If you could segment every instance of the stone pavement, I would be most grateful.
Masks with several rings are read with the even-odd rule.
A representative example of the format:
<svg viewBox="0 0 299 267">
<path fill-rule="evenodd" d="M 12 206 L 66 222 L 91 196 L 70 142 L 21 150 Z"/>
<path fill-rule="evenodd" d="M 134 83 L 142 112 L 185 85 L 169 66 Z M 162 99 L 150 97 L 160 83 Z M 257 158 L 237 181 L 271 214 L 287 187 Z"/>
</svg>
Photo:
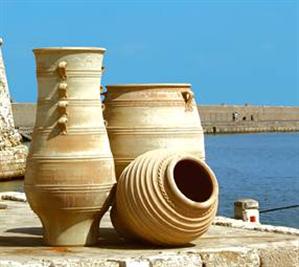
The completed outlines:
<svg viewBox="0 0 299 267">
<path fill-rule="evenodd" d="M 275 233 L 276 227 L 266 228 L 256 226 L 256 230 L 248 230 L 238 221 L 219 217 L 214 224 L 205 235 L 184 247 L 176 248 L 164 248 L 147 246 L 128 242 L 120 238 L 113 229 L 107 213 L 101 223 L 99 243 L 93 247 L 47 247 L 43 245 L 41 225 L 37 217 L 30 209 L 27 203 L 0 199 L 0 203 L 8 205 L 6 209 L 0 209 L 0 267 L 28 266 L 39 267 L 104 267 L 108 266 L 123 267 L 160 267 L 165 266 L 169 267 L 222 266 L 265 266 L 278 267 L 299 266 L 299 239 L 298 230 L 294 229 L 283 233 Z M 281 232 L 278 227 L 276 232 Z M 275 232 L 264 232 L 273 230 Z"/>
</svg>

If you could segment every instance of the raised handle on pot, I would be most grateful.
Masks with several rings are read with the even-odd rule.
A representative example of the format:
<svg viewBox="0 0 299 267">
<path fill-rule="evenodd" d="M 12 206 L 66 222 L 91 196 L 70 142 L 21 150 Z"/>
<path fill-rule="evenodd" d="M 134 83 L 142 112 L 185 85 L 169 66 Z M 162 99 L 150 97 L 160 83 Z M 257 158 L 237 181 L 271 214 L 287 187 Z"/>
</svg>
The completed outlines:
<svg viewBox="0 0 299 267">
<path fill-rule="evenodd" d="M 67 127 L 68 119 L 67 114 L 65 114 L 61 116 L 58 120 L 57 124 L 61 131 L 61 134 L 65 135 L 67 132 Z"/>
<path fill-rule="evenodd" d="M 67 116 L 67 111 L 68 101 L 58 101 L 58 109 L 61 114 L 66 114 Z"/>
<path fill-rule="evenodd" d="M 185 111 L 191 111 L 193 110 L 192 103 L 194 96 L 193 92 L 188 90 L 187 91 L 183 91 L 182 94 L 183 97 L 185 102 Z"/>
<path fill-rule="evenodd" d="M 68 86 L 66 82 L 62 82 L 60 83 L 59 83 L 58 87 L 59 97 L 62 98 L 67 98 L 67 90 Z"/>
<path fill-rule="evenodd" d="M 64 80 L 67 78 L 66 71 L 67 63 L 66 61 L 62 61 L 58 63 L 58 65 L 57 69 L 60 77 Z"/>
</svg>

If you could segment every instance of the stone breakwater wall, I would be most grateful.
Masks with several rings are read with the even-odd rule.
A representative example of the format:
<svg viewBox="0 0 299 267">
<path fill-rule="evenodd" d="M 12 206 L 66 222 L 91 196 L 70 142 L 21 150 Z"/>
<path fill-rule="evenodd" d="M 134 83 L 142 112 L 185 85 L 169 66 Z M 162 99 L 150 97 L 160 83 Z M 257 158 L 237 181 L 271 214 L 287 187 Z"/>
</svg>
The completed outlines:
<svg viewBox="0 0 299 267">
<path fill-rule="evenodd" d="M 202 105 L 198 107 L 203 127 L 206 133 L 238 133 L 261 132 L 276 132 L 295 131 L 299 131 L 299 107 L 283 106 L 258 106 L 246 105 L 242 106 L 236 105 Z"/>
<path fill-rule="evenodd" d="M 238 133 L 261 132 L 270 132 L 299 131 L 299 107 L 281 106 L 258 106 L 246 105 L 242 106 L 236 105 L 200 105 L 198 108 L 205 133 Z M 34 125 L 35 119 L 36 105 L 33 103 L 13 103 L 12 107 L 16 128 L 32 129 Z"/>
<path fill-rule="evenodd" d="M 36 115 L 36 104 L 34 103 L 12 103 L 12 108 L 14 120 L 15 124 L 17 128 L 33 128 L 35 123 Z"/>
</svg>

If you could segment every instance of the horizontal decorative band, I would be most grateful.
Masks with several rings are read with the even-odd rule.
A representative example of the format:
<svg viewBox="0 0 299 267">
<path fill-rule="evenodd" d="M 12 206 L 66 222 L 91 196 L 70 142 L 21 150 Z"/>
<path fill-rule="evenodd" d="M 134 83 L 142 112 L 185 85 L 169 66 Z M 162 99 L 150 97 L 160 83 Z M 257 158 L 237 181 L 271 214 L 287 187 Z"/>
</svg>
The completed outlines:
<svg viewBox="0 0 299 267">
<path fill-rule="evenodd" d="M 83 213 L 94 212 L 98 212 L 104 208 L 105 207 L 104 203 L 103 205 L 88 207 L 64 207 L 59 209 L 59 210 L 63 210 L 65 212 L 78 212 Z"/>
<path fill-rule="evenodd" d="M 137 127 L 120 127 L 108 126 L 107 129 L 110 132 L 156 132 L 154 133 L 159 132 L 163 133 L 166 132 L 181 132 L 183 133 L 196 132 L 202 133 L 203 131 L 202 127 L 201 126 L 197 127 L 162 127 L 159 125 L 155 125 L 157 126 L 149 127 L 151 126 Z M 108 119 L 108 123 L 109 125 L 109 121 Z"/>
<path fill-rule="evenodd" d="M 123 135 L 131 136 L 135 138 L 145 136 L 155 136 L 165 138 L 169 138 L 170 135 L 172 137 L 185 136 L 197 138 L 198 138 L 204 135 L 203 134 L 202 132 L 169 132 L 145 132 L 112 132 L 108 131 L 108 135 L 112 137 L 112 136 Z"/>
<path fill-rule="evenodd" d="M 103 70 L 95 69 L 72 69 L 68 68 L 66 71 L 68 78 L 71 74 L 72 75 L 84 74 L 84 76 L 89 75 L 87 74 L 97 76 L 102 74 L 103 72 Z M 50 68 L 46 70 L 44 69 L 37 68 L 36 70 L 36 74 L 41 75 L 49 75 L 58 76 L 57 68 Z"/>
<path fill-rule="evenodd" d="M 103 208 L 107 208 L 106 207 L 104 203 L 103 205 L 87 207 L 52 207 L 51 210 L 54 211 L 63 211 L 65 214 L 65 212 L 78 213 L 84 213 L 97 212 L 97 213 L 103 209 Z M 40 205 L 36 204 L 32 207 L 34 208 L 34 207 L 38 208 L 39 206 Z"/>
<path fill-rule="evenodd" d="M 60 162 L 74 162 L 91 161 L 113 161 L 112 153 L 111 155 L 102 156 L 104 155 L 93 155 L 79 156 L 73 155 L 75 156 L 57 156 L 53 157 L 49 156 L 43 156 L 38 154 L 34 154 L 29 155 L 28 159 L 30 160 L 47 162 L 51 162 L 55 163 Z"/>
<path fill-rule="evenodd" d="M 80 105 L 81 106 L 90 106 L 101 107 L 102 105 L 102 104 L 99 97 L 99 99 L 76 99 L 68 98 L 64 100 L 68 102 L 68 106 Z M 39 98 L 38 101 L 37 108 L 38 108 L 43 105 L 49 105 L 49 104 L 53 105 L 57 104 L 59 104 L 57 103 L 63 99 L 55 99 L 55 100 L 51 98 Z"/>
<path fill-rule="evenodd" d="M 79 192 L 77 193 L 92 191 L 110 191 L 112 187 L 113 187 L 115 183 L 111 183 L 109 184 L 102 184 L 96 185 L 92 184 L 64 185 L 65 184 L 53 185 L 45 184 L 41 185 L 35 184 L 25 184 L 24 187 L 26 188 L 30 188 L 30 190 L 32 190 L 53 191 L 68 192 L 72 191 L 73 192 Z"/>
<path fill-rule="evenodd" d="M 123 130 L 121 131 L 117 130 L 113 130 L 107 129 L 108 133 L 111 137 L 112 134 L 113 136 L 118 135 L 129 135 L 140 136 L 144 135 L 146 136 L 150 135 L 155 136 L 183 136 L 181 135 L 189 136 L 193 136 L 197 137 L 199 136 L 203 136 L 203 132 L 202 130 L 194 131 L 183 131 L 169 130 L 159 131 L 143 130 L 138 131 L 132 130 Z"/>
<path fill-rule="evenodd" d="M 106 134 L 107 133 L 103 123 L 103 127 L 99 128 L 83 128 L 69 127 L 68 130 L 68 135 L 82 135 L 99 134 Z M 52 132 L 55 128 L 55 126 L 51 127 L 36 127 L 35 126 L 34 131 L 38 131 L 41 134 L 47 134 Z"/>
<path fill-rule="evenodd" d="M 112 186 L 116 183 L 101 183 L 99 184 L 60 184 L 59 187 L 62 186 L 66 188 L 81 188 L 85 187 L 98 188 L 107 188 Z M 57 185 L 51 184 L 39 184 L 41 185 L 35 184 L 31 184 L 25 183 L 25 186 L 43 187 L 57 187 Z"/>
<path fill-rule="evenodd" d="M 148 101 L 137 99 L 133 99 L 129 101 L 117 100 L 113 100 L 112 102 L 106 101 L 104 105 L 111 106 L 111 109 L 117 107 L 129 107 L 127 108 L 134 107 L 164 107 L 162 106 L 169 107 L 174 107 L 172 106 L 185 108 L 185 102 L 182 100 L 177 101 L 169 100 L 162 100 Z M 193 105 L 191 105 L 195 108 L 197 106 Z"/>
<path fill-rule="evenodd" d="M 127 164 L 133 161 L 135 158 L 128 159 L 120 158 L 114 158 L 114 162 L 117 164 Z"/>
</svg>

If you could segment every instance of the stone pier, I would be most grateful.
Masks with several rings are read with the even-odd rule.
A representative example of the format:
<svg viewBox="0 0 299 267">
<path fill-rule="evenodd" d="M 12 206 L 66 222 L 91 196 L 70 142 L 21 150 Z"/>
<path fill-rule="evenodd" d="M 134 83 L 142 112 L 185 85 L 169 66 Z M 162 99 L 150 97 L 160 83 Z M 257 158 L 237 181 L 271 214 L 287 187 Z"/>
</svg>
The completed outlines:
<svg viewBox="0 0 299 267">
<path fill-rule="evenodd" d="M 94 247 L 50 247 L 44 246 L 42 236 L 42 229 L 39 219 L 30 209 L 23 194 L 1 193 L 0 201 L 7 209 L 0 209 L 0 267 L 110 267 L 215 267 L 240 267 L 244 266 L 253 267 L 295 267 L 299 266 L 299 229 L 263 225 L 252 223 L 247 223 L 237 220 L 220 217 L 216 217 L 215 221 L 206 234 L 191 243 L 181 247 L 168 248 L 148 246 L 137 243 L 131 243 L 119 237 L 112 227 L 108 212 L 104 217 L 101 223 L 99 241 Z M 20 202 L 12 201 L 7 199 L 19 200 Z"/>
</svg>

